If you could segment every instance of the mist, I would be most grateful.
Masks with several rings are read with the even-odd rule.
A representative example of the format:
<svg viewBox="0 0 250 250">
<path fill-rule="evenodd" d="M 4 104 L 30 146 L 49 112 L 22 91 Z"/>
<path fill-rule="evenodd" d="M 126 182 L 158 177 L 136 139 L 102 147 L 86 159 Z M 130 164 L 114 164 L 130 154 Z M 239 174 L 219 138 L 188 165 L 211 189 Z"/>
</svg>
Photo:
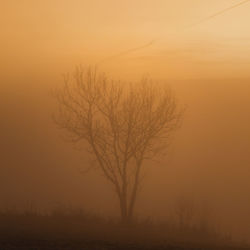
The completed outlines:
<svg viewBox="0 0 250 250">
<path fill-rule="evenodd" d="M 58 208 L 68 208 L 81 209 L 106 217 L 119 217 L 119 203 L 110 184 L 99 169 L 89 167 L 96 166 L 93 157 L 87 152 L 85 143 L 74 144 L 67 141 L 66 133 L 55 124 L 52 116 L 59 110 L 54 93 L 64 85 L 63 74 L 73 74 L 76 66 L 88 67 L 92 65 L 115 81 L 136 82 L 146 76 L 163 86 L 168 85 L 173 90 L 178 102 L 185 110 L 180 128 L 176 131 L 166 152 L 157 159 L 145 161 L 145 173 L 135 207 L 135 216 L 139 218 L 150 218 L 154 221 L 175 221 L 179 219 L 176 211 L 179 200 L 186 200 L 193 204 L 194 214 L 205 213 L 209 222 L 224 235 L 231 235 L 235 241 L 242 241 L 250 243 L 250 200 L 249 196 L 250 182 L 250 111 L 250 77 L 248 67 L 250 62 L 249 53 L 249 38 L 246 24 L 249 20 L 247 9 L 250 4 L 233 9 L 188 31 L 181 28 L 199 21 L 229 7 L 228 1 L 189 1 L 189 3 L 164 1 L 127 1 L 123 3 L 109 0 L 105 4 L 94 1 L 33 2 L 26 0 L 21 3 L 14 1 L 5 2 L 2 11 L 1 31 L 2 35 L 1 55 L 0 112 L 1 117 L 0 132 L 1 163 L 0 176 L 0 210 L 15 209 L 25 211 L 32 206 L 40 213 L 46 213 Z M 183 5 L 182 10 L 177 6 Z"/>
</svg>

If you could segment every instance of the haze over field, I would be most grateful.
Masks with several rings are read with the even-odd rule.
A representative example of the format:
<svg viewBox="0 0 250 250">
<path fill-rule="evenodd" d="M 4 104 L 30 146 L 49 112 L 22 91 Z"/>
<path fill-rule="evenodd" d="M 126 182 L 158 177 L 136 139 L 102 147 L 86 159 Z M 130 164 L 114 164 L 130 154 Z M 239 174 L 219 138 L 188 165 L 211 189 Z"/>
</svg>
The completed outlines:
<svg viewBox="0 0 250 250">
<path fill-rule="evenodd" d="M 0 127 L 1 147 L 0 192 L 1 208 L 15 207 L 24 209 L 31 203 L 41 211 L 60 206 L 82 207 L 85 209 L 106 215 L 118 215 L 117 203 L 111 188 L 100 172 L 94 170 L 82 175 L 81 171 L 93 163 L 88 154 L 83 152 L 80 145 L 73 146 L 62 139 L 64 133 L 56 127 L 51 117 L 57 108 L 56 101 L 52 97 L 51 91 L 63 84 L 62 74 L 74 71 L 76 65 L 97 65 L 99 71 L 107 73 L 112 79 L 128 81 L 137 81 L 144 76 L 149 76 L 160 83 L 169 84 L 174 91 L 179 103 L 187 107 L 181 128 L 176 132 L 167 156 L 146 163 L 147 170 L 136 208 L 136 214 L 157 219 L 164 219 L 174 216 L 174 207 L 177 200 L 184 198 L 194 201 L 195 207 L 206 207 L 213 223 L 225 233 L 232 233 L 233 238 L 250 241 L 250 100 L 250 35 L 249 30 L 250 14 L 250 2 L 227 11 L 208 20 L 205 19 L 242 1 L 232 0 L 186 0 L 129 0 L 125 1 L 109 0 L 104 1 L 92 0 L 52 1 L 10 0 L 1 2 L 0 19 L 1 36 L 0 59 L 0 106 L 1 122 Z"/>
</svg>

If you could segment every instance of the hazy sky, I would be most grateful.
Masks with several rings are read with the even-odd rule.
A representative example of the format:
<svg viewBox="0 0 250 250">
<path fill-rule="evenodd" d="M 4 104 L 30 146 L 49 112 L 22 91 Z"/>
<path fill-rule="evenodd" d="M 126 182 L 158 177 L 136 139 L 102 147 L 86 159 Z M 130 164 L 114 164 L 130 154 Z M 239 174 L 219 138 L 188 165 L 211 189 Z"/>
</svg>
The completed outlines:
<svg viewBox="0 0 250 250">
<path fill-rule="evenodd" d="M 62 82 L 61 74 L 72 70 L 79 63 L 85 65 L 97 63 L 106 58 L 98 67 L 116 78 L 127 79 L 137 79 L 146 73 L 159 80 L 167 79 L 176 92 L 179 100 L 188 107 L 182 128 L 177 134 L 171 153 L 171 160 L 161 163 L 157 171 L 153 168 L 150 178 L 146 179 L 146 188 L 141 197 L 138 210 L 148 215 L 156 214 L 163 216 L 176 197 L 184 191 L 193 196 L 207 200 L 221 217 L 223 228 L 250 239 L 249 219 L 250 203 L 249 191 L 250 167 L 250 99 L 250 33 L 249 29 L 250 17 L 250 2 L 200 25 L 191 28 L 187 27 L 223 9 L 241 1 L 235 0 L 67 0 L 1 0 L 0 15 L 0 78 L 0 113 L 3 118 L 0 124 L 1 142 L 4 154 L 0 177 L 0 199 L 8 204 L 35 202 L 39 205 L 61 203 L 81 204 L 87 207 L 108 210 L 115 207 L 112 194 L 100 184 L 106 184 L 102 178 L 93 174 L 87 177 L 79 175 L 79 168 L 88 163 L 88 158 L 61 139 L 61 131 L 56 130 L 51 118 L 55 106 L 49 95 L 51 88 Z M 117 57 L 111 57 L 137 47 L 145 48 Z M 4 86 L 7 92 L 1 92 Z M 144 47 L 152 41 L 152 45 Z"/>
<path fill-rule="evenodd" d="M 62 72 L 73 64 L 84 63 L 82 64 L 95 63 L 106 57 L 118 54 L 131 48 L 143 46 L 153 40 L 155 41 L 153 45 L 136 52 L 105 62 L 102 66 L 106 71 L 115 69 L 117 73 L 126 70 L 127 74 L 132 76 L 134 71 L 144 74 L 148 73 L 169 78 L 181 78 L 224 77 L 239 75 L 243 77 L 249 76 L 250 53 L 249 15 L 250 3 L 241 6 L 198 26 L 188 29 L 186 27 L 223 9 L 240 2 L 235 0 L 213 0 L 209 1 L 201 0 L 177 0 L 173 1 L 165 0 L 129 0 L 125 1 L 109 0 L 104 1 L 96 0 L 76 0 L 68 1 L 64 0 L 42 1 L 22 0 L 24 1 L 10 0 L 1 2 L 1 66 L 18 69 L 28 67 L 38 71 L 44 68 L 55 71 L 55 68 Z"/>
</svg>

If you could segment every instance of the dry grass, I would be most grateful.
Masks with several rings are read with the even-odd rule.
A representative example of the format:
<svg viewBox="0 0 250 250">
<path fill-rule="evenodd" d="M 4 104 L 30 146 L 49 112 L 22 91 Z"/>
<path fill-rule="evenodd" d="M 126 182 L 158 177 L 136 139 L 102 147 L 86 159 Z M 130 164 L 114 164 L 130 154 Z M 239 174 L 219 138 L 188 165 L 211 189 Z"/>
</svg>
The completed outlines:
<svg viewBox="0 0 250 250">
<path fill-rule="evenodd" d="M 19 212 L 17 211 L 7 211 L 0 213 L 0 248 L 3 249 L 238 249 L 242 249 L 238 246 L 233 248 L 233 243 L 212 230 L 204 230 L 194 227 L 184 230 L 179 230 L 177 226 L 168 223 L 156 224 L 148 220 L 142 221 L 138 221 L 130 225 L 122 225 L 115 219 L 110 219 L 87 213 L 81 210 L 56 210 L 48 214 L 40 214 L 34 211 Z M 250 248 L 241 248 L 245 250 Z"/>
</svg>

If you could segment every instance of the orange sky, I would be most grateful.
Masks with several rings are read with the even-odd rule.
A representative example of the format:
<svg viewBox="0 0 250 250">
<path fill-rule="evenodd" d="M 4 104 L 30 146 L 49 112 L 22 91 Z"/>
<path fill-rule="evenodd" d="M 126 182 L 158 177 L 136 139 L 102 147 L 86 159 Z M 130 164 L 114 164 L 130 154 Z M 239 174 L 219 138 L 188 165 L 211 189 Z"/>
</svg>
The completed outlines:
<svg viewBox="0 0 250 250">
<path fill-rule="evenodd" d="M 250 19 L 250 3 L 232 10 L 207 22 L 188 30 L 185 27 L 239 2 L 238 0 L 78 0 L 10 0 L 1 2 L 0 15 L 0 78 L 0 87 L 12 84 L 16 87 L 1 96 L 11 99 L 10 104 L 1 97 L 4 121 L 0 125 L 6 128 L 0 130 L 7 139 L 1 141 L 15 163 L 11 166 L 4 166 L 0 176 L 1 182 L 6 187 L 1 189 L 0 196 L 13 201 L 13 197 L 23 200 L 33 199 L 54 203 L 56 199 L 65 198 L 67 202 L 90 200 L 100 195 L 103 199 L 93 201 L 93 207 L 102 208 L 109 197 L 112 202 L 112 196 L 105 195 L 106 190 L 90 177 L 83 179 L 77 172 L 82 163 L 83 156 L 79 151 L 75 152 L 69 144 L 65 145 L 53 126 L 51 116 L 54 107 L 48 93 L 55 84 L 62 82 L 61 74 L 73 70 L 76 64 L 94 64 L 106 58 L 137 47 L 143 46 L 154 40 L 152 45 L 122 56 L 103 61 L 99 66 L 103 70 L 118 78 L 127 79 L 141 78 L 142 74 L 148 74 L 157 79 L 172 79 L 171 84 L 176 91 L 179 101 L 188 106 L 183 126 L 177 135 L 174 147 L 174 160 L 170 165 L 162 166 L 160 178 L 157 170 L 148 183 L 141 207 L 160 214 L 167 210 L 171 193 L 175 195 L 181 190 L 197 191 L 212 196 L 216 205 L 221 208 L 220 214 L 224 215 L 225 229 L 231 222 L 234 233 L 243 234 L 250 240 L 249 217 L 250 202 L 249 197 L 249 148 L 249 117 L 250 37 L 249 27 Z M 14 150 L 23 150 L 29 155 L 31 150 L 33 158 L 23 159 L 23 166 L 12 157 Z M 42 159 L 34 169 L 32 164 L 38 159 Z M 38 86 L 44 86 L 48 87 L 43 93 Z M 20 126 L 24 122 L 27 127 L 27 132 Z M 155 195 L 162 188 L 167 192 Z M 25 114 L 30 107 L 32 114 Z M 23 84 L 28 84 L 28 88 L 22 88 Z M 9 142 L 9 152 L 5 142 Z M 49 187 L 44 191 L 44 183 Z M 28 126 L 32 126 L 32 134 Z M 12 116 L 17 120 L 11 121 Z M 12 140 L 7 137 L 10 133 Z M 148 201 L 155 198 L 155 202 Z M 30 165 L 25 163 L 31 161 Z"/>
<path fill-rule="evenodd" d="M 191 0 L 187 1 L 179 0 L 172 1 L 166 0 L 129 0 L 125 1 L 109 0 L 104 1 L 92 0 L 78 0 L 68 1 L 64 0 L 42 1 L 22 0 L 24 1 L 10 0 L 2 3 L 0 21 L 1 35 L 1 67 L 7 71 L 22 68 L 26 69 L 31 67 L 36 71 L 40 71 L 46 68 L 53 72 L 62 72 L 74 65 L 80 63 L 86 64 L 95 63 L 106 57 L 118 54 L 123 51 L 146 44 L 151 41 L 156 40 L 153 45 L 136 52 L 108 61 L 101 65 L 105 70 L 115 71 L 118 75 L 126 69 L 126 75 L 133 77 L 136 73 L 145 74 L 149 73 L 154 76 L 172 78 L 235 77 L 249 77 L 250 51 L 249 17 L 250 2 L 198 26 L 188 29 L 183 28 L 219 11 L 241 1 L 233 0 L 213 0 L 209 1 L 201 0 Z"/>
</svg>

